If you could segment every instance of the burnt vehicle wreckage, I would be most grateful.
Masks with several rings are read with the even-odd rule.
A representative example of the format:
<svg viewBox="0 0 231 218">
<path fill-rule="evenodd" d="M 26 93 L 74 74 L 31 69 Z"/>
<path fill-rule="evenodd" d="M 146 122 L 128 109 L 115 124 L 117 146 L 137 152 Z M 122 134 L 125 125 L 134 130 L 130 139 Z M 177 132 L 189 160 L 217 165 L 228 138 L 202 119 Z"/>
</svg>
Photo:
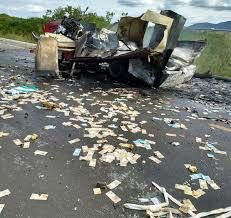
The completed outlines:
<svg viewBox="0 0 231 218">
<path fill-rule="evenodd" d="M 184 17 L 172 11 L 166 10 L 157 13 L 149 10 L 139 17 L 123 17 L 109 29 L 97 29 L 95 24 L 88 23 L 65 16 L 62 21 L 53 21 L 46 23 L 44 29 L 44 35 L 37 37 L 38 41 L 36 52 L 36 72 L 55 72 L 58 76 L 60 71 L 68 70 L 70 76 L 84 70 L 94 71 L 96 73 L 104 69 L 114 78 L 118 78 L 124 75 L 132 75 L 149 85 L 154 87 L 165 86 L 169 87 L 190 80 L 196 71 L 196 66 L 193 64 L 195 59 L 200 55 L 206 43 L 203 41 L 178 41 L 180 35 L 184 27 L 186 20 Z M 112 29 L 117 29 L 117 31 L 112 31 Z"/>
</svg>

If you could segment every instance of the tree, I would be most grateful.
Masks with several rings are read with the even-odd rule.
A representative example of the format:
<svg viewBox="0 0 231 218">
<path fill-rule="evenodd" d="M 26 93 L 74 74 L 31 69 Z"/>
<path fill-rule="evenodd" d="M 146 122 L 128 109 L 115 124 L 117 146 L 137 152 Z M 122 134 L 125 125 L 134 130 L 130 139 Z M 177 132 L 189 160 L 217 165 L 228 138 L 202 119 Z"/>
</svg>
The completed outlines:
<svg viewBox="0 0 231 218">
<path fill-rule="evenodd" d="M 97 13 L 93 12 L 86 12 L 88 11 L 88 7 L 84 10 L 81 9 L 81 7 L 77 7 L 68 6 L 64 7 L 60 7 L 56 9 L 52 10 L 47 10 L 43 18 L 47 20 L 53 20 L 62 19 L 67 12 L 72 18 L 84 21 L 85 22 L 95 23 L 98 28 L 103 28 L 108 26 L 111 22 L 114 15 L 114 12 L 111 12 L 107 11 L 105 17 L 103 16 L 99 16 Z"/>
</svg>

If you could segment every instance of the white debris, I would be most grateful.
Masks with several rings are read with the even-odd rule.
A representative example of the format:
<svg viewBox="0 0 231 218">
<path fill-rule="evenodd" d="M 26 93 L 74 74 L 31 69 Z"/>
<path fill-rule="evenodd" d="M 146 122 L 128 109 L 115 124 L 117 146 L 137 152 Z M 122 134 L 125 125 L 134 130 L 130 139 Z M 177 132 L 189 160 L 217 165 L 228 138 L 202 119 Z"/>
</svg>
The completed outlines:
<svg viewBox="0 0 231 218">
<path fill-rule="evenodd" d="M 21 146 L 23 144 L 20 139 L 16 139 L 12 141 L 18 146 Z"/>
<path fill-rule="evenodd" d="M 44 131 L 45 130 L 55 129 L 57 127 L 53 125 L 48 125 L 44 127 Z"/>
<path fill-rule="evenodd" d="M 152 156 L 150 157 L 149 158 L 149 159 L 158 164 L 162 163 L 160 162 L 162 161 L 157 158 L 153 156 Z"/>
<path fill-rule="evenodd" d="M 39 195 L 39 194 L 32 193 L 31 197 L 30 195 L 30 200 L 34 200 L 45 201 L 48 199 L 48 194 L 43 194 Z"/>
<path fill-rule="evenodd" d="M 2 211 L 5 205 L 6 204 L 0 204 L 0 215 Z"/>
<path fill-rule="evenodd" d="M 107 185 L 107 187 L 111 190 L 115 188 L 121 184 L 121 182 L 117 180 L 114 181 Z"/>
<path fill-rule="evenodd" d="M 49 152 L 38 150 L 37 149 L 34 153 L 34 155 L 39 155 L 44 156 Z"/>
<path fill-rule="evenodd" d="M 81 139 L 78 138 L 68 141 L 70 144 L 74 144 L 75 143 L 80 142 L 80 140 Z"/>
<path fill-rule="evenodd" d="M 113 202 L 114 203 L 116 204 L 122 200 L 116 195 L 116 194 L 111 191 L 107 192 L 106 194 Z"/>
<path fill-rule="evenodd" d="M 3 191 L 0 191 L 0 198 L 6 196 L 10 195 L 12 193 L 8 190 L 10 189 L 7 189 Z"/>
</svg>

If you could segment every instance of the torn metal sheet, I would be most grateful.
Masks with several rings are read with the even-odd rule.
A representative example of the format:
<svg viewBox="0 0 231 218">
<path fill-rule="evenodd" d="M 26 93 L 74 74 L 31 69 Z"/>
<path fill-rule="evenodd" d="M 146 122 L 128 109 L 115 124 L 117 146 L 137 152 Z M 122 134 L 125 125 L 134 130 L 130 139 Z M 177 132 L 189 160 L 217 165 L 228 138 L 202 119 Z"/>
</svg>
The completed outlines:
<svg viewBox="0 0 231 218">
<path fill-rule="evenodd" d="M 75 48 L 75 52 L 71 51 L 67 54 L 65 49 L 62 53 L 61 63 L 69 61 L 70 64 L 74 63 L 71 70 L 71 77 L 76 69 L 81 70 L 81 67 L 91 70 L 96 71 L 106 66 L 110 75 L 115 78 L 119 78 L 122 74 L 130 74 L 151 86 L 159 87 L 167 78 L 174 78 L 179 81 L 179 77 L 175 76 L 185 74 L 189 80 L 195 71 L 195 67 L 190 65 L 185 65 L 185 60 L 183 66 L 179 69 L 179 62 L 182 62 L 182 57 L 178 55 L 177 50 L 174 55 L 173 51 L 176 47 L 178 39 L 186 21 L 184 17 L 170 10 L 164 10 L 159 13 L 149 10 L 138 17 L 122 17 L 118 23 L 116 32 L 106 29 L 97 30 L 95 26 L 89 23 L 82 24 L 81 22 L 72 18 L 65 17 L 56 29 L 52 32 L 46 32 L 44 36 L 39 38 L 38 47 L 39 48 L 37 57 L 45 57 L 45 52 L 50 52 L 52 61 L 51 65 L 57 73 L 55 67 L 55 61 L 57 57 L 52 49 L 53 48 L 60 51 L 65 47 L 71 49 Z M 41 50 L 44 46 L 42 46 L 42 40 L 51 40 L 56 41 L 56 45 L 52 46 L 49 51 Z M 41 60 L 37 68 L 41 68 L 42 64 L 46 60 Z M 174 80 L 172 83 L 175 84 Z"/>
<path fill-rule="evenodd" d="M 170 58 L 166 67 L 164 71 L 164 76 L 165 80 L 161 85 L 161 87 L 173 87 L 179 84 L 187 82 L 191 80 L 194 75 L 196 71 L 196 66 L 194 63 L 196 59 L 200 56 L 204 49 L 206 45 L 206 41 L 179 41 Z"/>
</svg>

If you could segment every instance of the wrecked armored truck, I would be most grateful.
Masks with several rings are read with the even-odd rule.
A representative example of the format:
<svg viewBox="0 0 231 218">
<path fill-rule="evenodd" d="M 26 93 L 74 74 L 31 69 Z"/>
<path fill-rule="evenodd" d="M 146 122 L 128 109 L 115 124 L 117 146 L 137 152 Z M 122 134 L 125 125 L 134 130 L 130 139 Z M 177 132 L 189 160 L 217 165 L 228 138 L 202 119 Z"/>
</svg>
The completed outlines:
<svg viewBox="0 0 231 218">
<path fill-rule="evenodd" d="M 70 76 L 84 68 L 98 72 L 100 68 L 106 66 L 110 75 L 114 78 L 118 78 L 126 74 L 130 74 L 151 86 L 157 87 L 161 86 L 172 86 L 183 82 L 190 79 L 193 75 L 196 69 L 193 63 L 195 59 L 201 52 L 205 44 L 204 42 L 178 42 L 178 39 L 184 26 L 186 19 L 182 16 L 172 11 L 167 10 L 157 13 L 149 10 L 139 17 L 122 17 L 119 22 L 113 25 L 114 28 L 98 30 L 94 24 L 87 24 L 76 21 L 71 18 L 65 18 L 55 30 L 49 31 L 42 36 L 38 38 L 38 44 L 36 54 L 36 71 L 52 71 L 58 74 L 63 64 L 67 64 L 69 67 Z M 116 28 L 116 32 L 111 30 Z"/>
</svg>

